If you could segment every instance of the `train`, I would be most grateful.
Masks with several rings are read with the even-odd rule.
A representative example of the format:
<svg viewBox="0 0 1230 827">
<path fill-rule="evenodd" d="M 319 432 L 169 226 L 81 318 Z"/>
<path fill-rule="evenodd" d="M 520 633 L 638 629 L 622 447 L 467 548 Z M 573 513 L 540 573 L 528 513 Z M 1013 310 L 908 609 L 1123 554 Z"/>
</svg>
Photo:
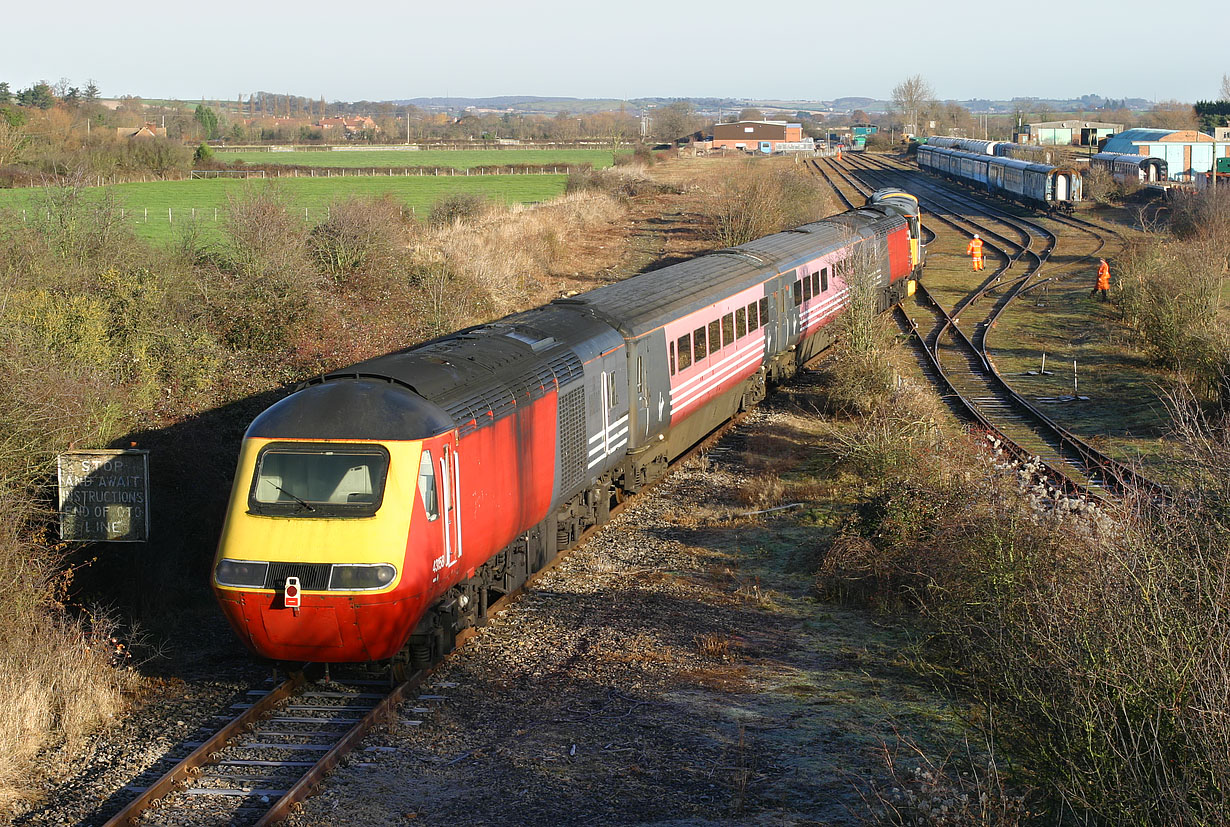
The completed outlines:
<svg viewBox="0 0 1230 827">
<path fill-rule="evenodd" d="M 975 154 L 1033 160 L 1048 164 L 1053 162 L 1055 154 L 1053 150 L 1035 145 L 1022 144 L 1008 141 L 998 141 L 942 136 L 933 136 L 926 139 L 926 144 L 933 147 L 956 150 Z"/>
<path fill-rule="evenodd" d="M 875 192 L 862 207 L 796 228 L 639 275 L 316 377 L 256 416 L 244 435 L 211 578 L 218 604 L 238 636 L 258 655 L 275 661 L 331 663 L 389 661 L 419 668 L 444 656 L 464 629 L 484 624 L 490 604 L 520 586 L 626 498 L 661 478 L 670 463 L 830 345 L 856 273 L 873 287 L 881 311 L 914 291 L 924 257 L 917 198 L 902 190 L 887 189 Z"/>
<path fill-rule="evenodd" d="M 1043 209 L 1071 212 L 1082 196 L 1082 178 L 1077 170 L 986 154 L 977 154 L 943 147 L 933 146 L 929 143 L 918 146 L 917 159 L 920 168 L 930 173 L 955 180 L 987 193 Z"/>
<path fill-rule="evenodd" d="M 1132 184 L 1147 184 L 1168 181 L 1168 164 L 1164 158 L 1111 152 L 1100 152 L 1090 157 L 1090 168 L 1106 170 L 1117 182 Z"/>
</svg>

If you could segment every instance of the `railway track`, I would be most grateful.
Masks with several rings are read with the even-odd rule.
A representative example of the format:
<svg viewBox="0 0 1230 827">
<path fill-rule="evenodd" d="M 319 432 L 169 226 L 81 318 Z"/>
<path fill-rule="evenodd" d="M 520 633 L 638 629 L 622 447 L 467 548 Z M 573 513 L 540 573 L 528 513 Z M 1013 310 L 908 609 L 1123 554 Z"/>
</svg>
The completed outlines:
<svg viewBox="0 0 1230 827">
<path fill-rule="evenodd" d="M 988 351 L 987 335 L 1006 308 L 1019 296 L 1052 280 L 1040 274 L 1059 241 L 1055 233 L 1038 224 L 955 193 L 886 162 L 861 159 L 849 161 L 850 171 L 830 159 L 812 164 L 848 205 L 854 203 L 850 190 L 862 196 L 879 186 L 900 186 L 914 192 L 934 219 L 964 235 L 979 232 L 993 249 L 999 265 L 949 313 L 922 284 L 911 302 L 898 312 L 897 322 L 919 344 L 916 355 L 925 378 L 937 385 L 952 409 L 994 434 L 1000 446 L 1022 458 L 1038 457 L 1051 472 L 1052 480 L 1072 493 L 1103 499 L 1106 493 L 1122 494 L 1129 488 L 1154 487 L 1131 468 L 1103 454 L 1053 421 L 1015 390 L 998 371 Z M 1093 236 L 1098 244 L 1085 258 L 1097 255 L 1107 243 L 1098 227 L 1079 218 L 1064 222 Z M 976 302 L 994 298 L 985 316 L 967 333 L 957 320 L 975 309 Z M 970 211 L 984 214 L 986 218 L 969 218 Z M 1041 249 L 1034 249 L 1036 239 L 1042 239 Z"/>
</svg>

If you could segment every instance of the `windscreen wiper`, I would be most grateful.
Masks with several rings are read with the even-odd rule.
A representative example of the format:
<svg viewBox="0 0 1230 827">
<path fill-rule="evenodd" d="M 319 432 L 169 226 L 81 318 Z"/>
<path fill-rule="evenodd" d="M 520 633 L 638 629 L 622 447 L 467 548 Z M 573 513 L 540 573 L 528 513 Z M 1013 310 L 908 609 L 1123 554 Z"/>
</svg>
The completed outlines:
<svg viewBox="0 0 1230 827">
<path fill-rule="evenodd" d="M 274 488 L 290 497 L 298 503 L 304 509 L 308 511 L 315 511 L 315 508 L 311 506 L 308 502 L 277 484 L 272 484 Z"/>
</svg>

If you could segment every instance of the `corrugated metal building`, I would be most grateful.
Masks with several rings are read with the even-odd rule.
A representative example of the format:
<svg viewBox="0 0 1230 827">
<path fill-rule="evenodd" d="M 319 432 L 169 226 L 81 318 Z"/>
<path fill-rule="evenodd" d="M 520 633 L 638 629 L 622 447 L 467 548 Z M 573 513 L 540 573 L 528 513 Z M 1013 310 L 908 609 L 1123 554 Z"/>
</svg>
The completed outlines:
<svg viewBox="0 0 1230 827">
<path fill-rule="evenodd" d="M 1015 136 L 1015 140 L 1020 143 L 1043 145 L 1073 145 L 1088 146 L 1095 145 L 1102 139 L 1123 131 L 1123 124 L 1091 121 L 1069 120 L 1026 124 Z"/>
<path fill-rule="evenodd" d="M 734 123 L 715 124 L 713 130 L 713 148 L 729 148 L 750 151 L 761 151 L 774 152 L 778 143 L 788 143 L 801 142 L 803 137 L 801 124 L 782 121 L 742 121 Z"/>
<path fill-rule="evenodd" d="M 1230 143 L 1215 142 L 1213 137 L 1194 130 L 1175 130 L 1134 128 L 1112 137 L 1106 144 L 1102 151 L 1135 154 L 1164 158 L 1167 162 L 1170 180 L 1191 181 L 1195 175 L 1208 172 L 1212 169 L 1215 144 L 1217 157 L 1230 157 Z"/>
</svg>

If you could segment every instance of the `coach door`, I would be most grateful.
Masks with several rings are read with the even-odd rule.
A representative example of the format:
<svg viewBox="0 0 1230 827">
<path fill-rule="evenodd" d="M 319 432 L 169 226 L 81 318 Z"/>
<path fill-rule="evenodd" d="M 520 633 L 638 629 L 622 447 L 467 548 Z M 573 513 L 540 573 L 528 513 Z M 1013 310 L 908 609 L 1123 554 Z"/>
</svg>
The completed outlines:
<svg viewBox="0 0 1230 827">
<path fill-rule="evenodd" d="M 438 459 L 438 471 L 440 483 L 444 539 L 444 564 L 446 568 L 457 564 L 462 555 L 463 536 L 460 503 L 460 488 L 459 455 L 455 445 L 445 444 Z"/>
</svg>

